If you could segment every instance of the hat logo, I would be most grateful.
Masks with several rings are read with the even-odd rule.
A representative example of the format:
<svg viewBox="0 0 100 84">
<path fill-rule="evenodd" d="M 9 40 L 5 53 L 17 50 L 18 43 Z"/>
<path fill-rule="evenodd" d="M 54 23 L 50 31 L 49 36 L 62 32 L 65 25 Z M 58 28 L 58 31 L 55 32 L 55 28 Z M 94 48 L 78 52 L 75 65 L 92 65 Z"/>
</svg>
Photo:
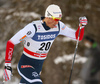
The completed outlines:
<svg viewBox="0 0 100 84">
<path fill-rule="evenodd" d="M 53 16 L 47 11 L 48 12 L 47 16 Z"/>
<path fill-rule="evenodd" d="M 60 18 L 63 16 L 60 14 L 59 17 Z"/>
<path fill-rule="evenodd" d="M 53 12 L 54 14 L 58 14 L 62 12 Z"/>
</svg>

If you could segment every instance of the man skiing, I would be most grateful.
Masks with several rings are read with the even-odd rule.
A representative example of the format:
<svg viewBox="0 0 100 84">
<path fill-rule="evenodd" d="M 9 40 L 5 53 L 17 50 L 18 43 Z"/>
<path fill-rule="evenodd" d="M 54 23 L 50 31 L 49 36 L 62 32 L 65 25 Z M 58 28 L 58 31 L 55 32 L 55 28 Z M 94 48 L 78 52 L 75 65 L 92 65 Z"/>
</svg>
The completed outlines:
<svg viewBox="0 0 100 84">
<path fill-rule="evenodd" d="M 11 80 L 12 71 L 11 64 L 11 60 L 14 48 L 14 44 L 15 45 L 23 41 L 24 41 L 24 46 L 23 53 L 18 64 L 18 66 L 17 68 L 20 75 L 22 77 L 20 83 L 18 84 L 43 84 L 40 78 L 40 71 L 41 73 L 43 63 L 46 58 L 52 44 L 55 38 L 59 35 L 63 35 L 71 38 L 76 40 L 78 39 L 78 35 L 80 27 L 80 25 L 79 24 L 79 29 L 78 27 L 77 31 L 76 31 L 72 29 L 67 27 L 64 23 L 60 21 L 62 17 L 62 13 L 60 7 L 57 5 L 56 5 L 53 4 L 48 6 L 45 12 L 45 17 L 42 17 L 41 20 L 34 21 L 30 23 L 27 25 L 12 37 L 7 43 L 6 49 L 5 62 L 5 68 L 4 72 L 3 77 L 5 81 Z M 84 31 L 84 27 L 87 23 L 87 18 L 85 17 L 80 17 L 80 23 L 81 25 L 82 23 L 82 27 L 79 40 L 81 41 L 83 37 Z"/>
</svg>

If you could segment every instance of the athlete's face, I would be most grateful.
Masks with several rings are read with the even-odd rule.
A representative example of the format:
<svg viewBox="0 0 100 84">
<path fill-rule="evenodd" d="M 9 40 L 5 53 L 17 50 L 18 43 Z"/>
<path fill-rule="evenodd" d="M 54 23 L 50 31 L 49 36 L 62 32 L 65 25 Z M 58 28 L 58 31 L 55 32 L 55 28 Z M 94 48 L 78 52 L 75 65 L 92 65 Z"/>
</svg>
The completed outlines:
<svg viewBox="0 0 100 84">
<path fill-rule="evenodd" d="M 60 20 L 55 20 L 52 18 L 47 18 L 46 22 L 47 26 L 49 26 L 51 28 L 55 28 L 59 21 Z"/>
</svg>

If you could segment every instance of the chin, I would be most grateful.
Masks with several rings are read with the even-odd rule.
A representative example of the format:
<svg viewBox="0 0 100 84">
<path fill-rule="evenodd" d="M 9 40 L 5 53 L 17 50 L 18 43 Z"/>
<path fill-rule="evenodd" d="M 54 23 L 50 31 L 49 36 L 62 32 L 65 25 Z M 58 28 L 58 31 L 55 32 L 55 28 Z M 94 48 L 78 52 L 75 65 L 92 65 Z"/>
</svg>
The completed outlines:
<svg viewBox="0 0 100 84">
<path fill-rule="evenodd" d="M 53 24 L 52 26 L 48 26 L 51 28 L 55 28 L 55 26 Z"/>
<path fill-rule="evenodd" d="M 56 28 L 54 26 L 51 28 Z"/>
<path fill-rule="evenodd" d="M 54 28 L 54 26 L 52 26 L 49 28 Z"/>
</svg>

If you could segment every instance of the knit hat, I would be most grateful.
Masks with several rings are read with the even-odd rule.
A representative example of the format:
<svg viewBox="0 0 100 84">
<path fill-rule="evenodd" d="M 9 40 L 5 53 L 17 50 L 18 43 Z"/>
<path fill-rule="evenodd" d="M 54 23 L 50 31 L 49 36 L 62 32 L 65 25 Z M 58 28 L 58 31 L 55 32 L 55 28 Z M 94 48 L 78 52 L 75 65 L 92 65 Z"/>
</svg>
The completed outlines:
<svg viewBox="0 0 100 84">
<path fill-rule="evenodd" d="M 54 17 L 61 18 L 62 17 L 62 13 L 60 7 L 57 5 L 51 4 L 53 5 L 49 5 L 46 10 L 45 13 L 45 17 L 49 17 L 53 16 Z"/>
</svg>

